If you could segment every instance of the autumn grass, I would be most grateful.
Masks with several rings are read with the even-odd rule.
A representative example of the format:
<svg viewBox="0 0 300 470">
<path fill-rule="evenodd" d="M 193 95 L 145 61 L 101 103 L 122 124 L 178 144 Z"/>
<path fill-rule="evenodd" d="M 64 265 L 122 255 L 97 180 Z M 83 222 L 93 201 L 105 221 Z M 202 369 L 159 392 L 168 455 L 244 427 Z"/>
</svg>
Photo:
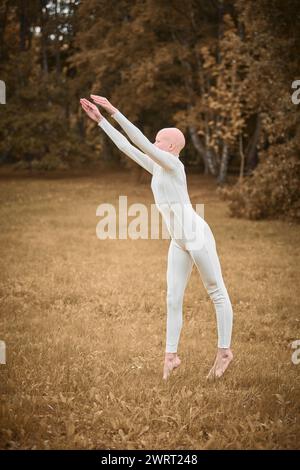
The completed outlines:
<svg viewBox="0 0 300 470">
<path fill-rule="evenodd" d="M 223 380 L 207 384 L 205 377 L 214 360 L 216 344 L 216 326 L 213 306 L 194 266 L 184 301 L 184 321 L 178 353 L 183 363 L 167 382 L 162 381 L 166 319 L 166 265 L 169 240 L 99 240 L 96 236 L 96 208 L 100 203 L 109 202 L 117 205 L 119 194 L 128 196 L 128 204 L 139 202 L 149 205 L 154 202 L 148 181 L 137 185 L 127 172 L 101 175 L 64 179 L 7 178 L 0 181 L 1 217 L 0 339 L 6 341 L 7 363 L 0 366 L 1 382 L 1 420 L 0 447 L 6 449 L 296 449 L 300 440 L 299 417 L 300 394 L 299 389 L 300 365 L 293 364 L 291 343 L 300 337 L 299 320 L 299 226 L 277 221 L 251 221 L 229 218 L 225 201 L 218 200 L 213 183 L 198 175 L 188 175 L 189 191 L 193 203 L 205 203 L 205 217 L 214 232 L 225 281 L 234 309 L 233 360 Z"/>
</svg>

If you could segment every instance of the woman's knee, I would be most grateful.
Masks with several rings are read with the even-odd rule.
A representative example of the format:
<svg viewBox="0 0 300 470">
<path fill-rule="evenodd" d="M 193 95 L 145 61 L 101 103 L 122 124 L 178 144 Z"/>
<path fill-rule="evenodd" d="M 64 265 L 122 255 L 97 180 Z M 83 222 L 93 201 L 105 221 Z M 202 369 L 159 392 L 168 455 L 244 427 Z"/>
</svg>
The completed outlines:
<svg viewBox="0 0 300 470">
<path fill-rule="evenodd" d="M 211 299 L 216 303 L 222 303 L 226 301 L 226 290 L 223 285 L 216 282 L 214 282 L 209 284 L 205 287 Z"/>
</svg>

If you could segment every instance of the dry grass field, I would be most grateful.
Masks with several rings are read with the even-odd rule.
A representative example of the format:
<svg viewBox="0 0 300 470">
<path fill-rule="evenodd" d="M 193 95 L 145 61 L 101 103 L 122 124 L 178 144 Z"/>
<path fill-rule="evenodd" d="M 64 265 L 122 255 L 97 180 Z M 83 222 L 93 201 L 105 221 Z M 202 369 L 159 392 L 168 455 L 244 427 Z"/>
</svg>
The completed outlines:
<svg viewBox="0 0 300 470">
<path fill-rule="evenodd" d="M 300 442 L 300 365 L 293 364 L 291 343 L 300 338 L 299 294 L 299 226 L 279 221 L 251 221 L 229 218 L 226 203 L 217 197 L 213 183 L 201 175 L 188 175 L 188 185 L 192 203 L 205 203 L 205 218 L 213 230 L 226 284 L 234 310 L 233 350 L 234 360 L 221 380 L 209 383 L 204 379 L 214 360 L 217 339 L 214 308 L 195 267 L 185 293 L 183 326 L 178 352 L 183 363 L 166 382 L 162 380 L 166 321 L 166 268 L 169 240 L 99 240 L 96 235 L 96 207 L 104 201 L 118 205 L 119 195 L 127 195 L 129 204 L 136 202 L 150 204 L 154 202 L 149 183 L 136 184 L 128 171 L 80 177 L 60 178 L 2 178 L 0 182 L 1 217 L 0 340 L 5 341 L 7 352 L 6 364 L 1 364 L 0 449 L 297 449 Z"/>
</svg>

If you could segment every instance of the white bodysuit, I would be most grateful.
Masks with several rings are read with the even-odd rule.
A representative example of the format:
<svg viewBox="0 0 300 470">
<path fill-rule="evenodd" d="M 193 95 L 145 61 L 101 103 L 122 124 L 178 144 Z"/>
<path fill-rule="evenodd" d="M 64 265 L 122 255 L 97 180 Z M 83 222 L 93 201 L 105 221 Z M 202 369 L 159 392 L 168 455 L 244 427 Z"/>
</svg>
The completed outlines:
<svg viewBox="0 0 300 470">
<path fill-rule="evenodd" d="M 167 311 L 166 352 L 177 352 L 182 325 L 182 312 L 184 292 L 194 264 L 196 265 L 204 285 L 215 306 L 218 331 L 218 348 L 229 348 L 231 341 L 233 312 L 228 293 L 224 283 L 214 237 L 209 225 L 193 208 L 188 194 L 186 176 L 184 166 L 179 157 L 160 149 L 150 142 L 138 128 L 132 123 L 118 110 L 112 116 L 122 127 L 134 144 L 138 146 L 140 150 L 130 143 L 127 138 L 116 129 L 103 116 L 98 124 L 111 139 L 120 150 L 152 174 L 151 186 L 156 206 L 161 213 L 171 237 L 168 254 L 167 283 Z"/>
</svg>

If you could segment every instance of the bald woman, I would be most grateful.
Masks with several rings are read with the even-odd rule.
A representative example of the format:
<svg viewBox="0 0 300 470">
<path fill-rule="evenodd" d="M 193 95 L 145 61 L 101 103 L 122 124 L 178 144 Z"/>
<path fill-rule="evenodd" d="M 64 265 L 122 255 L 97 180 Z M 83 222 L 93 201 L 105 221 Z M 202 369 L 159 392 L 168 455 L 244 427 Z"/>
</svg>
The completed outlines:
<svg viewBox="0 0 300 470">
<path fill-rule="evenodd" d="M 106 110 L 122 127 L 136 147 L 129 142 L 127 138 L 110 124 L 100 112 L 97 106 L 86 99 L 80 99 L 82 108 L 103 130 L 121 151 L 135 161 L 152 175 L 151 187 L 156 205 L 163 218 L 171 237 L 168 253 L 167 278 L 167 320 L 165 358 L 163 372 L 163 379 L 167 379 L 173 369 L 178 368 L 181 362 L 177 354 L 178 345 L 183 321 L 182 312 L 184 293 L 194 264 L 196 265 L 203 283 L 214 305 L 216 315 L 218 335 L 218 346 L 215 361 L 206 378 L 218 378 L 222 376 L 232 360 L 233 356 L 230 346 L 231 342 L 233 315 L 231 302 L 223 280 L 221 268 L 216 248 L 216 244 L 212 231 L 207 223 L 193 208 L 188 194 L 186 176 L 184 166 L 179 157 L 181 151 L 185 145 L 185 139 L 183 134 L 179 129 L 174 127 L 161 129 L 156 136 L 155 142 L 151 143 L 137 127 L 132 123 L 104 97 L 91 95 L 92 100 Z"/>
</svg>

